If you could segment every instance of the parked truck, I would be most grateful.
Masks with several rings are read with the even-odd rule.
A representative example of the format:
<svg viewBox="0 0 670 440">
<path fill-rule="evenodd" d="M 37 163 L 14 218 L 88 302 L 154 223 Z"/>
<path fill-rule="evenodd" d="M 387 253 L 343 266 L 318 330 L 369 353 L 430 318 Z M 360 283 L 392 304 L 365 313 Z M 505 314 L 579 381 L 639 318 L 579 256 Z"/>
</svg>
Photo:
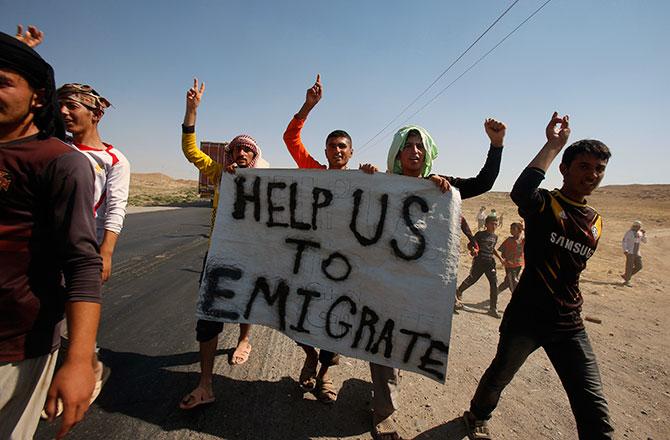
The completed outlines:
<svg viewBox="0 0 670 440">
<path fill-rule="evenodd" d="M 229 144 L 226 142 L 221 142 L 201 141 L 199 148 L 213 160 L 220 163 L 224 163 L 225 147 Z M 219 182 L 213 182 L 200 171 L 198 181 L 198 192 L 200 197 L 212 199 L 214 195 L 215 185 L 219 185 Z"/>
</svg>

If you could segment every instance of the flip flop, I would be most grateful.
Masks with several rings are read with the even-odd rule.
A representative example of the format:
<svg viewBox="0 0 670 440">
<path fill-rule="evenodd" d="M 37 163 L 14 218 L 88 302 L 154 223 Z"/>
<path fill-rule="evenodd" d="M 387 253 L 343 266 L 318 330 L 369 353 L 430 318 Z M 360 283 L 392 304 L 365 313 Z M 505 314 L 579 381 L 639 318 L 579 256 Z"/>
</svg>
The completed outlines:
<svg viewBox="0 0 670 440">
<path fill-rule="evenodd" d="M 232 365 L 239 365 L 243 364 L 248 360 L 252 347 L 250 343 L 246 341 L 246 346 L 242 347 L 239 343 L 232 355 L 230 363 Z"/>
<path fill-rule="evenodd" d="M 334 385 L 332 380 L 330 378 L 318 380 L 317 385 L 317 398 L 323 403 L 329 404 L 333 404 L 337 400 L 338 392 Z"/>
<path fill-rule="evenodd" d="M 199 387 L 191 392 L 182 399 L 179 405 L 180 408 L 184 410 L 190 410 L 195 408 L 199 406 L 210 404 L 215 402 L 215 397 L 204 398 L 205 394 L 204 390 L 197 394 L 198 389 L 203 390 Z"/>
</svg>

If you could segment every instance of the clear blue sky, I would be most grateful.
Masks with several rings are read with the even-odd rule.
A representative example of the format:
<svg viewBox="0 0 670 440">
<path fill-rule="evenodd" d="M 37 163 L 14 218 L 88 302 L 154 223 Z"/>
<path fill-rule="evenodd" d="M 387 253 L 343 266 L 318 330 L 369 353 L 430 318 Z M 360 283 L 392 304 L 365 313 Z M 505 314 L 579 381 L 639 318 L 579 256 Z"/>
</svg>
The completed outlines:
<svg viewBox="0 0 670 440">
<path fill-rule="evenodd" d="M 323 76 L 324 96 L 303 129 L 303 140 L 315 157 L 325 162 L 323 147 L 326 134 L 336 128 L 346 129 L 354 139 L 354 163 L 371 162 L 384 169 L 390 137 L 360 152 L 355 150 L 374 135 L 431 83 L 513 0 L 427 1 L 178 1 L 0 1 L 0 29 L 13 34 L 17 23 L 38 25 L 46 34 L 46 41 L 37 49 L 55 67 L 57 83 L 80 82 L 91 84 L 114 104 L 101 123 L 101 136 L 126 154 L 135 172 L 161 172 L 178 178 L 195 178 L 197 172 L 180 154 L 180 131 L 185 93 L 195 75 L 206 82 L 207 89 L 198 117 L 197 132 L 199 140 L 227 140 L 244 131 L 255 137 L 273 167 L 295 167 L 282 142 L 282 133 L 318 72 Z M 466 177 L 478 173 L 488 146 L 482 123 L 489 115 L 509 124 L 502 168 L 494 190 L 509 190 L 518 174 L 544 142 L 544 128 L 553 109 L 571 115 L 573 140 L 592 136 L 606 142 L 614 153 L 603 184 L 668 183 L 668 129 L 666 105 L 670 100 L 667 83 L 670 77 L 669 34 L 670 1 L 555 0 L 410 122 L 427 127 L 441 150 L 434 168 L 439 173 Z M 388 130 L 396 130 L 403 120 L 462 72 L 542 4 L 543 0 L 522 0 L 422 100 Z M 556 163 L 545 186 L 560 185 Z"/>
</svg>

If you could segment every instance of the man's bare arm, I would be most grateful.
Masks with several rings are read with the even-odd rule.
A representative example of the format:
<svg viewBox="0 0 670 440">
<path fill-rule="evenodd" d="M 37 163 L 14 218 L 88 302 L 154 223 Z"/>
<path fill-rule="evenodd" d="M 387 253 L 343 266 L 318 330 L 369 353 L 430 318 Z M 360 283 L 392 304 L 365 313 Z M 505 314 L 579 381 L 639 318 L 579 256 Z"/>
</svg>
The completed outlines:
<svg viewBox="0 0 670 440">
<path fill-rule="evenodd" d="M 58 439 L 63 438 L 71 428 L 83 419 L 85 413 L 89 406 L 91 397 L 95 384 L 95 377 L 92 364 L 101 306 L 97 303 L 80 301 L 66 303 L 66 313 L 70 343 L 66 359 L 61 367 L 56 373 L 47 394 L 46 411 L 52 422 L 56 415 L 57 399 L 61 399 L 63 403 L 63 418 L 60 429 L 56 437 Z"/>
</svg>

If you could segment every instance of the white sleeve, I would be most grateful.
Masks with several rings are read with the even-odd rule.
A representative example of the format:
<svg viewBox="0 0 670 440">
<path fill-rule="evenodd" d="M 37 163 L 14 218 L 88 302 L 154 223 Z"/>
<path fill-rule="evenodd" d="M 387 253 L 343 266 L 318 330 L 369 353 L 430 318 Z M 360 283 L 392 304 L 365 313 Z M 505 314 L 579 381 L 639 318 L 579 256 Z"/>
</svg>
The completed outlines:
<svg viewBox="0 0 670 440">
<path fill-rule="evenodd" d="M 116 150 L 115 153 L 119 159 L 117 163 L 113 165 L 107 177 L 106 190 L 106 199 L 107 207 L 105 219 L 104 229 L 120 234 L 126 213 L 126 208 L 128 199 L 130 178 L 130 164 L 126 158 Z"/>
<path fill-rule="evenodd" d="M 630 231 L 630 230 L 626 232 L 622 241 L 622 247 L 624 252 L 627 253 L 631 253 L 633 252 L 634 242 L 632 231 Z"/>
</svg>

